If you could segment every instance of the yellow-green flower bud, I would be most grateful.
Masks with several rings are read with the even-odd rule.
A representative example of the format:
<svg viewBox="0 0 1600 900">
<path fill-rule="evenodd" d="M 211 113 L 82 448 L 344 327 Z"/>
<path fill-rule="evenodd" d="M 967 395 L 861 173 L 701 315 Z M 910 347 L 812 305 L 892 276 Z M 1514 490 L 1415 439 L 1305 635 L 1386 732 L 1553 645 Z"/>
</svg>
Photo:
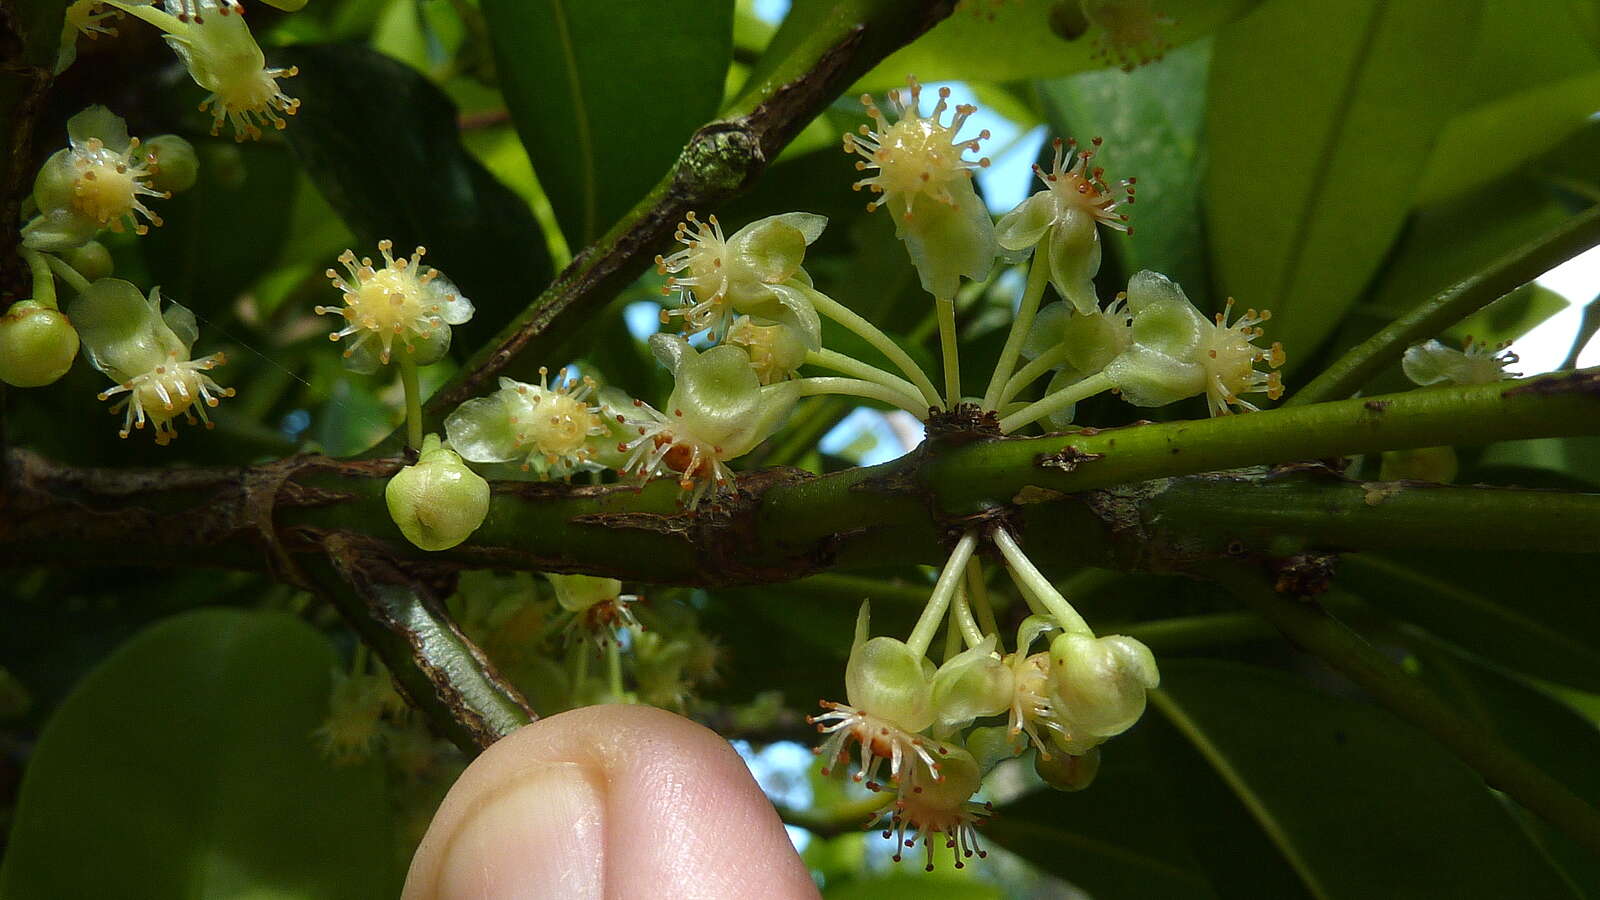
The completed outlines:
<svg viewBox="0 0 1600 900">
<path fill-rule="evenodd" d="M 65 315 L 58 310 L 31 300 L 25 300 L 14 304 L 0 319 L 0 381 L 18 387 L 36 387 L 53 383 L 69 370 L 79 348 L 79 336 Z"/>
<path fill-rule="evenodd" d="M 758 324 L 748 316 L 740 316 L 728 332 L 727 343 L 745 350 L 749 358 L 749 363 L 761 385 L 767 385 L 795 377 L 804 360 L 808 349 L 805 337 L 794 327 L 784 323 Z"/>
<path fill-rule="evenodd" d="M 1384 452 L 1379 478 L 1384 481 L 1399 481 L 1403 480 L 1444 483 L 1453 482 L 1458 472 L 1458 460 L 1454 447 L 1443 446 Z"/>
<path fill-rule="evenodd" d="M 995 654 L 998 638 L 990 634 L 983 642 L 945 661 L 939 668 L 930 683 L 931 697 L 940 730 L 938 734 L 945 735 L 965 727 L 979 717 L 996 715 L 1009 709 L 1013 696 L 1013 672 Z"/>
<path fill-rule="evenodd" d="M 1037 754 L 1034 761 L 1035 771 L 1046 784 L 1055 789 L 1066 792 L 1076 792 L 1089 787 L 1096 777 L 1100 764 L 1100 749 L 1096 747 L 1077 755 L 1062 752 L 1049 755 Z"/>
<path fill-rule="evenodd" d="M 1159 672 L 1152 652 L 1136 639 L 1118 634 L 1099 638 L 1079 633 L 1062 633 L 1051 642 L 1049 688 L 1053 708 L 1064 729 L 1052 732 L 1053 743 L 1068 754 L 1081 754 L 1104 740 L 1125 731 L 1141 717 L 1146 704 L 1146 692 L 1159 684 Z"/>
<path fill-rule="evenodd" d="M 144 143 L 142 149 L 149 160 L 152 173 L 151 184 L 155 189 L 174 193 L 188 190 L 197 182 L 199 163 L 192 144 L 178 135 L 166 134 L 153 137 Z"/>
<path fill-rule="evenodd" d="M 615 602 L 621 594 L 622 584 L 620 580 L 579 574 L 546 573 L 545 576 L 554 589 L 559 606 L 570 612 L 581 612 L 601 603 Z"/>
<path fill-rule="evenodd" d="M 61 253 L 61 258 L 69 265 L 90 281 L 96 281 L 110 276 L 114 270 L 114 261 L 108 249 L 98 241 L 90 241 L 83 245 Z"/>
<path fill-rule="evenodd" d="M 988 772 L 996 765 L 1005 760 L 1017 757 L 1027 749 L 1026 739 L 1020 731 L 1014 732 L 1006 725 L 976 727 L 969 731 L 965 740 L 965 746 L 974 757 L 981 771 Z"/>
<path fill-rule="evenodd" d="M 433 551 L 450 549 L 466 539 L 485 521 L 490 501 L 490 490 L 486 481 L 468 468 L 459 455 L 444 447 L 437 435 L 429 435 L 425 440 L 418 462 L 397 472 L 386 485 L 385 496 L 392 519 L 409 541 L 421 549 Z"/>
</svg>

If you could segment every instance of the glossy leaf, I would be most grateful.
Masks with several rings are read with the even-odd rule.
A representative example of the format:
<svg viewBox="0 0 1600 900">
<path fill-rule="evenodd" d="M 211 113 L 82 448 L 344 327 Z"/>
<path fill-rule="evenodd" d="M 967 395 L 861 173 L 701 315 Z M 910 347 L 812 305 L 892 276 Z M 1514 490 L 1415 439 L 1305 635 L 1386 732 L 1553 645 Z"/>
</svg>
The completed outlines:
<svg viewBox="0 0 1600 900">
<path fill-rule="evenodd" d="M 1168 766 L 1144 724 L 1102 747 L 1102 766 L 1093 784 L 1082 792 L 1064 793 L 1042 788 L 1000 808 L 983 830 L 984 837 L 1096 896 L 1124 898 L 1216 897 L 1190 848 L 1166 774 Z"/>
<path fill-rule="evenodd" d="M 1471 336 L 1474 340 L 1495 344 L 1516 340 L 1567 307 L 1569 303 L 1565 297 L 1537 283 L 1530 283 L 1516 290 L 1453 326 L 1446 333 L 1450 340 L 1459 343 Z M 1520 371 L 1514 364 L 1510 371 Z"/>
<path fill-rule="evenodd" d="M 1352 304 L 1398 234 L 1436 138 L 1460 98 L 1460 85 L 1439 75 L 1462 67 L 1475 32 L 1479 3 L 1456 0 L 1356 0 L 1310 5 L 1291 0 L 1272 0 L 1218 33 L 1212 61 L 1207 126 L 1210 159 L 1205 194 L 1217 286 L 1246 305 L 1271 307 L 1276 314 L 1273 334 L 1287 346 L 1291 368 L 1301 363 Z"/>
<path fill-rule="evenodd" d="M 1530 761 L 1591 804 L 1600 805 L 1600 770 L 1590 763 L 1600 756 L 1600 728 L 1565 704 L 1546 693 L 1468 657 L 1441 649 L 1422 647 L 1420 651 L 1421 676 L 1480 725 L 1493 731 Z M 1568 875 L 1592 895 L 1600 886 L 1600 860 L 1530 813 L 1520 811 L 1526 829 L 1540 842 Z"/>
<path fill-rule="evenodd" d="M 1107 251 L 1124 259 L 1128 273 L 1148 268 L 1161 271 L 1181 283 L 1190 297 L 1204 307 L 1209 286 L 1204 256 L 1200 205 L 1202 132 L 1211 41 L 1201 40 L 1170 53 L 1162 63 L 1126 73 L 1114 70 L 1091 72 L 1039 85 L 1042 102 L 1055 134 L 1085 142 L 1099 136 L 1106 140 L 1095 161 L 1113 179 L 1137 177 L 1136 204 L 1126 207 L 1135 228 L 1127 238 L 1106 232 Z"/>
<path fill-rule="evenodd" d="M 141 243 L 152 280 L 167 295 L 204 314 L 227 309 L 236 297 L 268 270 L 289 234 L 291 207 L 284 199 L 294 194 L 296 173 L 292 157 L 281 147 L 206 141 L 199 145 L 200 177 L 191 189 L 159 203 L 165 226 L 151 230 Z"/>
<path fill-rule="evenodd" d="M 1471 61 L 1460 75 L 1464 86 L 1463 106 L 1442 132 L 1418 187 L 1418 204 L 1428 204 L 1456 195 L 1513 171 L 1581 126 L 1595 109 L 1600 71 L 1600 55 L 1583 27 L 1585 0 L 1483 0 L 1483 13 Z"/>
<path fill-rule="evenodd" d="M 1059 77 L 1110 66 L 1106 59 L 1095 57 L 1100 31 L 1094 27 L 1077 34 L 1075 28 L 1064 28 L 1057 9 L 1068 5 L 1055 0 L 967 0 L 954 14 L 904 49 L 892 55 L 859 81 L 855 90 L 879 91 L 904 85 L 909 73 L 924 81 L 961 80 L 999 82 Z M 1255 6 L 1258 0 L 1160 0 L 1152 6 L 1175 24 L 1163 27 L 1168 44 L 1179 47 L 1207 34 Z"/>
<path fill-rule="evenodd" d="M 1420 731 L 1367 704 L 1330 697 L 1272 671 L 1222 662 L 1174 661 L 1163 665 L 1163 684 L 1152 706 L 1189 739 L 1222 778 L 1229 783 L 1313 896 L 1578 897 L 1476 775 Z"/>
<path fill-rule="evenodd" d="M 499 80 L 517 127 L 570 246 L 580 248 L 602 234 L 664 176 L 695 129 L 712 118 L 720 102 L 732 50 L 733 0 L 618 0 L 602 4 L 566 0 L 485 0 L 483 8 L 495 54 Z"/>
<path fill-rule="evenodd" d="M 391 238 L 399 251 L 421 244 L 428 248 L 427 262 L 445 272 L 477 308 L 473 320 L 452 330 L 457 353 L 468 353 L 518 313 L 548 282 L 553 269 L 537 223 L 525 202 L 490 175 L 461 145 L 453 103 L 419 73 L 381 54 L 360 47 L 295 45 L 276 52 L 274 65 L 298 65 L 301 71 L 293 86 L 303 105 L 284 135 L 319 189 L 358 237 L 357 256 L 375 256 L 377 240 Z"/>
<path fill-rule="evenodd" d="M 1514 170 L 1586 125 L 1600 104 L 1600 68 L 1477 107 L 1453 119 L 1441 133 L 1424 170 L 1417 192 L 1417 202 L 1423 204 L 1458 195 Z"/>
<path fill-rule="evenodd" d="M 1505 557 L 1416 551 L 1402 560 L 1374 554 L 1348 556 L 1339 574 L 1341 583 L 1391 615 L 1416 624 L 1468 650 L 1528 674 L 1590 690 L 1600 690 L 1600 613 L 1589 604 L 1574 604 L 1571 598 L 1583 595 L 1600 567 L 1587 557 L 1566 557 L 1554 554 L 1519 554 L 1513 567 Z"/>
<path fill-rule="evenodd" d="M 216 609 L 187 613 L 157 624 L 138 634 L 85 678 L 48 723 L 27 768 L 0 877 L 0 895 L 8 897 L 214 897 L 376 898 L 394 896 L 398 873 L 392 871 L 393 845 L 380 769 L 370 766 L 338 768 L 323 758 L 311 735 L 325 713 L 335 656 L 323 636 L 288 615 Z"/>
</svg>

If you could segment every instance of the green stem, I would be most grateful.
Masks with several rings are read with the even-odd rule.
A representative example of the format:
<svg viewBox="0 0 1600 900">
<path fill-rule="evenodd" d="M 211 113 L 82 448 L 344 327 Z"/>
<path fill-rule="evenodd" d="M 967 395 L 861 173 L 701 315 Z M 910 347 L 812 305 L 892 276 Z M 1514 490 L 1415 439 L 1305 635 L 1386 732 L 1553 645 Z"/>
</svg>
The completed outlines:
<svg viewBox="0 0 1600 900">
<path fill-rule="evenodd" d="M 829 296 L 813 289 L 806 289 L 805 293 L 819 312 L 862 338 L 882 353 L 914 383 L 929 407 L 940 406 L 938 391 L 922 368 L 891 338 L 865 319 Z M 926 418 L 925 409 L 919 418 Z"/>
<path fill-rule="evenodd" d="M 619 702 L 624 697 L 624 685 L 622 668 L 620 644 L 615 640 L 608 640 L 606 646 L 606 656 L 608 685 L 611 696 Z"/>
<path fill-rule="evenodd" d="M 59 309 L 54 282 L 46 256 L 38 251 L 24 247 L 19 249 L 20 254 L 29 267 L 32 278 L 33 300 L 52 309 Z"/>
<path fill-rule="evenodd" d="M 397 357 L 406 403 L 407 442 L 410 447 L 420 452 L 423 440 L 423 427 L 420 391 L 417 368 L 414 358 L 409 353 L 401 352 Z"/>
<path fill-rule="evenodd" d="M 964 593 L 963 587 L 959 583 L 951 603 L 946 623 L 944 647 L 940 662 L 948 662 L 962 651 L 964 644 L 964 638 L 963 631 L 957 619 L 957 609 L 962 604 Z"/>
<path fill-rule="evenodd" d="M 1008 570 L 1019 588 L 1025 596 L 1031 594 L 1064 631 L 1092 635 L 1093 631 L 1083 618 L 1034 565 L 1004 527 L 995 529 L 991 536 L 993 541 L 1008 563 Z"/>
<path fill-rule="evenodd" d="M 919 389 L 910 382 L 893 374 L 844 354 L 825 348 L 814 351 L 808 351 L 805 360 L 807 364 L 823 367 L 865 380 L 874 382 L 913 397 L 919 396 Z"/>
<path fill-rule="evenodd" d="M 586 639 L 574 643 L 572 652 L 576 654 L 573 664 L 572 683 L 572 689 L 574 693 L 580 691 L 583 683 L 588 677 L 592 648 Z"/>
<path fill-rule="evenodd" d="M 914 397 L 875 382 L 859 379 L 828 376 L 815 376 L 798 379 L 799 395 L 803 397 L 835 394 L 862 397 L 895 406 L 908 412 L 923 421 L 928 413 Z"/>
<path fill-rule="evenodd" d="M 1000 431 L 1008 434 L 1020 428 L 1051 415 L 1069 406 L 1089 397 L 1113 388 L 1115 384 L 1103 372 L 1089 376 L 1078 382 L 1055 391 L 1013 413 L 1006 416 L 1000 420 Z"/>
<path fill-rule="evenodd" d="M 1065 360 L 1068 348 L 1064 345 L 1056 345 L 1018 370 L 1005 385 L 1001 392 L 998 403 L 1001 407 L 1007 403 L 1031 383 L 1051 369 L 1059 365 Z"/>
<path fill-rule="evenodd" d="M 968 593 L 972 599 L 979 623 L 984 634 L 998 634 L 999 628 L 990 601 L 980 562 L 975 558 L 969 561 L 966 573 L 967 577 Z"/>
<path fill-rule="evenodd" d="M 1005 344 L 982 401 L 982 409 L 995 410 L 1007 399 L 1003 392 L 1010 386 L 1010 378 L 1023 345 L 1031 328 L 1049 277 L 1049 267 L 1046 261 L 1040 259 L 1040 253 L 1036 252 L 1030 265 L 1026 286 L 1016 315 L 1013 321 Z"/>
<path fill-rule="evenodd" d="M 968 648 L 975 647 L 983 641 L 984 634 L 977 621 L 974 619 L 967 586 L 971 579 L 964 577 L 954 596 L 951 608 L 952 624 L 958 629 L 964 645 Z M 963 574 L 969 576 L 971 559 L 970 558 Z"/>
<path fill-rule="evenodd" d="M 1552 231 L 1498 259 L 1488 267 L 1418 305 L 1362 343 L 1353 348 L 1294 395 L 1285 405 L 1302 405 L 1352 396 L 1383 368 L 1399 360 L 1409 345 L 1437 336 L 1453 324 L 1600 242 L 1600 204 Z"/>
<path fill-rule="evenodd" d="M 960 582 L 963 571 L 975 548 L 977 541 L 976 531 L 968 531 L 962 536 L 949 556 L 921 615 L 906 643 L 918 658 L 925 656 L 936 631 L 944 617 L 948 606 Z"/>
<path fill-rule="evenodd" d="M 433 727 L 470 756 L 537 717 L 518 692 L 486 665 L 484 656 L 450 619 L 439 599 L 381 555 L 369 556 L 366 551 L 373 549 L 366 541 L 329 534 L 320 544 L 326 556 L 307 554 L 287 563 L 303 573 L 304 585 L 335 607 L 390 673 L 411 704 L 427 715 Z"/>
<path fill-rule="evenodd" d="M 1012 497 L 1023 483 L 1066 493 L 1156 478 L 1220 471 L 1239 467 L 1420 447 L 1487 444 L 1496 441 L 1600 433 L 1600 372 L 1582 371 L 1483 385 L 1424 388 L 1397 394 L 1315 404 L 1199 420 L 1149 424 L 1048 437 L 969 444 L 931 458 L 928 476 L 940 485 L 945 509 L 965 512 L 997 497 Z"/>
<path fill-rule="evenodd" d="M 1439 696 L 1314 603 L 1282 596 L 1259 574 L 1231 564 L 1213 565 L 1210 574 L 1245 600 L 1294 643 L 1317 656 L 1367 691 L 1373 698 L 1399 716 L 1423 729 L 1483 776 L 1486 782 L 1541 817 L 1591 852 L 1600 853 L 1600 811 L 1582 800 L 1504 743 L 1497 736 L 1456 711 Z"/>
<path fill-rule="evenodd" d="M 961 400 L 961 386 L 959 366 L 959 354 L 956 328 L 954 299 L 939 297 L 936 302 L 945 385 L 946 409 L 953 409 Z"/>
<path fill-rule="evenodd" d="M 88 291 L 91 285 L 90 281 L 74 268 L 63 260 L 46 254 L 45 258 L 52 271 L 59 277 L 66 282 L 80 295 Z"/>
</svg>

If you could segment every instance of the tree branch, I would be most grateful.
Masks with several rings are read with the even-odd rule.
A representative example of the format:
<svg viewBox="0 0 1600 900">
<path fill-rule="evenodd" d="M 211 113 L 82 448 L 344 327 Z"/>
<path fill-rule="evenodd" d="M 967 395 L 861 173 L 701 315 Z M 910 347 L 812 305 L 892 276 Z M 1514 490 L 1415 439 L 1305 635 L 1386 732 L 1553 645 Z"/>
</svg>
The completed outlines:
<svg viewBox="0 0 1600 900">
<path fill-rule="evenodd" d="M 426 585 L 464 567 L 579 572 L 659 583 L 722 585 L 788 581 L 822 571 L 939 561 L 947 535 L 987 519 L 1014 518 L 1025 536 L 1051 541 L 1059 560 L 1109 568 L 1168 570 L 1241 551 L 1268 552 L 1276 529 L 1293 531 L 1310 551 L 1388 546 L 1527 547 L 1593 552 L 1600 548 L 1585 537 L 1600 531 L 1600 495 L 1490 488 L 1351 483 L 1318 465 L 1187 478 L 1202 472 L 1396 448 L 1600 432 L 1600 375 L 1581 373 L 1493 385 L 1421 391 L 1204 421 L 1167 423 L 1035 438 L 980 438 L 969 433 L 935 436 L 900 461 L 819 476 L 782 468 L 743 474 L 735 495 L 692 515 L 677 508 L 678 486 L 668 478 L 644 487 L 496 482 L 488 518 L 468 542 L 451 550 L 426 554 L 407 543 L 389 518 L 382 489 L 400 462 L 297 457 L 256 467 L 159 471 L 74 468 L 16 449 L 0 495 L 0 566 L 47 564 L 209 565 L 272 572 L 288 581 L 298 559 L 323 555 L 330 539 L 341 535 L 376 548 Z"/>
<path fill-rule="evenodd" d="M 440 731 L 471 756 L 537 717 L 513 686 L 499 676 L 488 659 L 452 622 L 434 592 L 383 556 L 380 548 L 365 547 L 347 535 L 329 536 L 325 558 L 312 557 L 305 568 L 312 590 L 338 608 L 363 641 L 378 654 L 414 707 L 422 711 Z"/>
</svg>

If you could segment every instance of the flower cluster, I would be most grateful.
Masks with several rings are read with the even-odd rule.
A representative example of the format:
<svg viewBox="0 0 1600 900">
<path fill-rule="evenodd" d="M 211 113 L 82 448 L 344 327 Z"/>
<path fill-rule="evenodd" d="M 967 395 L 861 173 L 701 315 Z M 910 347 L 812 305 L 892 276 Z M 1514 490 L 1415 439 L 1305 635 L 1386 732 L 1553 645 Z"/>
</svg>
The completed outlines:
<svg viewBox="0 0 1600 900">
<path fill-rule="evenodd" d="M 818 749 L 825 775 L 857 756 L 855 779 L 874 791 L 893 789 L 895 796 L 881 811 L 898 846 L 909 846 L 907 830 L 920 834 L 932 870 L 934 834 L 955 852 L 956 866 L 976 852 L 975 828 L 991 811 L 973 800 L 986 770 L 1032 746 L 1047 782 L 1078 790 L 1094 772 L 1098 745 L 1131 727 L 1143 714 L 1146 692 L 1160 682 L 1154 658 L 1145 645 L 1127 636 L 1097 637 L 1004 531 L 993 535 L 1022 595 L 1041 612 L 1026 619 L 1018 630 L 1014 653 L 1005 654 L 998 634 L 977 622 L 961 577 L 975 545 L 975 534 L 964 536 L 953 553 L 909 639 L 870 635 L 869 607 L 862 605 L 845 674 L 846 703 L 822 701 L 823 712 L 809 719 L 826 737 Z M 948 629 L 965 647 L 936 666 L 925 656 L 934 630 L 948 611 Z M 1034 644 L 1054 632 L 1044 651 L 1034 652 Z M 1004 717 L 1004 726 L 986 724 Z"/>
</svg>

